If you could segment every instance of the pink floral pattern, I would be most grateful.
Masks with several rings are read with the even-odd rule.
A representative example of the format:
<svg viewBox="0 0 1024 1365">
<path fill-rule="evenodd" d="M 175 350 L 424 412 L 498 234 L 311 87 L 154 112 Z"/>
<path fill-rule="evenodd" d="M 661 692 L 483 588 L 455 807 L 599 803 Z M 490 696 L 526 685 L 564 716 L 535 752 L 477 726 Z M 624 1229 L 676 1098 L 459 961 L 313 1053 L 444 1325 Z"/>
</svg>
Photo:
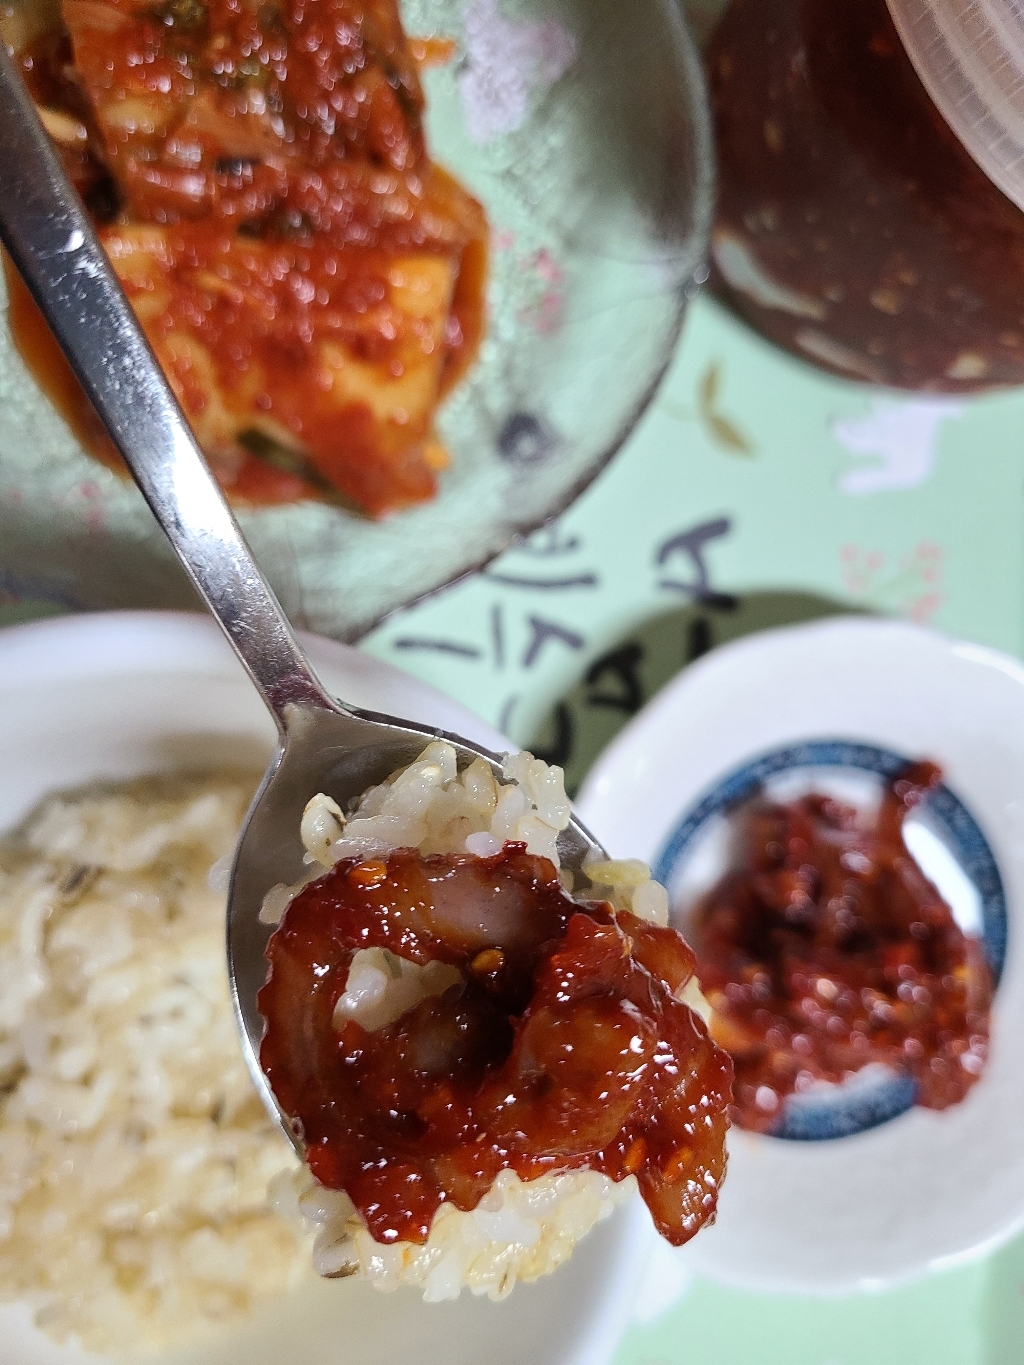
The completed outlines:
<svg viewBox="0 0 1024 1365">
<path fill-rule="evenodd" d="M 839 554 L 843 587 L 849 595 L 866 606 L 894 613 L 921 624 L 930 623 L 945 600 L 942 588 L 945 555 L 941 546 L 930 540 L 922 540 L 913 549 L 895 560 L 878 549 L 865 549 L 849 543 L 841 547 Z"/>
</svg>

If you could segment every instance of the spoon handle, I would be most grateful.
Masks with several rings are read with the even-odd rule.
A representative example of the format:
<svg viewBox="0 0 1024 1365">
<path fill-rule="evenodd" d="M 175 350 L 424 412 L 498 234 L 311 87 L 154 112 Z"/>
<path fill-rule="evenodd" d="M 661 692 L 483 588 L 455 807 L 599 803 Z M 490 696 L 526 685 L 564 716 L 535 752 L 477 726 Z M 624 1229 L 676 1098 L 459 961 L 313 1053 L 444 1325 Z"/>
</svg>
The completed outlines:
<svg viewBox="0 0 1024 1365">
<path fill-rule="evenodd" d="M 0 38 L 0 236 L 149 505 L 201 596 L 229 639 L 283 731 L 285 706 L 295 703 L 334 708 L 301 649 L 274 594 L 257 565 L 137 321 L 84 210 L 38 118 L 34 106 Z"/>
</svg>

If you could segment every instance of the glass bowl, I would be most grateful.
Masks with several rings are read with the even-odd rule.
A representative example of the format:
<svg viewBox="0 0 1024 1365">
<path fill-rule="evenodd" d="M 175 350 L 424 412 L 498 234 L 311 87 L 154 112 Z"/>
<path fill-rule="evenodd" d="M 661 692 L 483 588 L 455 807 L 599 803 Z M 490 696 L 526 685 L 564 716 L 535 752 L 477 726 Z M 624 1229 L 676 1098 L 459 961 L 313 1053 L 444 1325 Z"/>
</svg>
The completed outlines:
<svg viewBox="0 0 1024 1365">
<path fill-rule="evenodd" d="M 436 500 L 377 523 L 315 501 L 238 512 L 243 529 L 294 621 L 336 639 L 356 639 L 390 612 L 482 565 L 523 535 L 564 509 L 600 471 L 642 414 L 672 353 L 688 300 L 702 280 L 713 193 L 709 128 L 699 65 L 676 0 L 433 0 L 405 0 L 402 17 L 410 35 L 454 37 L 457 51 L 449 65 L 425 72 L 429 143 L 436 161 L 454 171 L 487 208 L 492 234 L 488 333 L 476 365 L 445 405 L 438 427 L 453 457 Z M 190 588 L 135 488 L 86 456 L 29 377 L 4 328 L 0 330 L 0 592 L 33 610 L 195 605 Z"/>
</svg>

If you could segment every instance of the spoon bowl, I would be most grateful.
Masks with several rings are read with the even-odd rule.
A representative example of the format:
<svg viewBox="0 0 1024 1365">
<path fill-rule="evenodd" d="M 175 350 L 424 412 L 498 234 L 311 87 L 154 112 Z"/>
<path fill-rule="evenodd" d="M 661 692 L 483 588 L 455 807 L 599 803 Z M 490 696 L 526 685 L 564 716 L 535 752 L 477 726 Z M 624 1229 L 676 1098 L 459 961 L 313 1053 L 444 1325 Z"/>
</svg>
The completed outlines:
<svg viewBox="0 0 1024 1365">
<path fill-rule="evenodd" d="M 500 758 L 461 739 L 389 716 L 359 711 L 331 697 L 312 669 L 270 587 L 256 563 L 126 299 L 80 201 L 69 182 L 6 51 L 0 43 L 0 124 L 4 129 L 4 155 L 0 170 L 0 236 L 198 593 L 229 640 L 275 720 L 279 735 L 278 751 L 255 798 L 235 858 L 228 908 L 228 968 L 247 1061 L 262 1098 L 294 1142 L 293 1130 L 280 1111 L 258 1061 L 264 1026 L 255 999 L 268 974 L 264 952 L 271 930 L 258 920 L 264 897 L 272 885 L 297 881 L 303 870 L 299 825 L 306 802 L 320 790 L 344 806 L 415 757 L 432 738 L 445 738 L 455 746 L 460 768 L 482 756 L 500 774 Z M 603 856 L 603 849 L 575 819 L 558 843 L 563 866 L 578 874 L 590 852 Z"/>
<path fill-rule="evenodd" d="M 456 747 L 459 769 L 482 757 L 501 781 L 502 757 L 447 732 L 344 707 L 288 704 L 284 709 L 282 735 L 278 750 L 248 813 L 237 850 L 229 890 L 227 924 L 228 961 L 233 999 L 249 1067 L 262 1098 L 302 1154 L 290 1120 L 282 1112 L 258 1059 L 265 1024 L 255 999 L 267 976 L 266 946 L 275 928 L 259 917 L 265 895 L 274 885 L 294 885 L 309 872 L 298 830 L 305 805 L 316 792 L 325 792 L 345 811 L 365 790 L 386 780 L 392 773 L 414 761 L 431 740 L 442 739 Z M 561 867 L 573 873 L 577 887 L 587 879 L 582 865 L 591 854 L 607 855 L 575 817 L 557 839 Z"/>
</svg>

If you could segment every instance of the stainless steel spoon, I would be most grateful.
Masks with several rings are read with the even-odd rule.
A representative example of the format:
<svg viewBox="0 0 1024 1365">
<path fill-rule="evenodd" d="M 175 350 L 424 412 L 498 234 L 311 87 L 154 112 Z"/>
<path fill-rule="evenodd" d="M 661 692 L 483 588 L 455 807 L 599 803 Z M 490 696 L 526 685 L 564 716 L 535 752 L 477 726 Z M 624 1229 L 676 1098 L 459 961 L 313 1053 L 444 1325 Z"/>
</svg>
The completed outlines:
<svg viewBox="0 0 1024 1365">
<path fill-rule="evenodd" d="M 294 1143 L 295 1137 L 258 1063 L 264 1024 L 255 997 L 266 976 L 265 948 L 272 930 L 258 919 L 265 892 L 278 883 L 295 883 L 306 870 L 298 831 L 303 808 L 313 794 L 324 790 L 342 806 L 416 757 L 430 739 L 446 738 L 458 749 L 460 767 L 482 756 L 500 777 L 500 757 L 445 732 L 348 706 L 329 695 L 313 671 L 267 581 L 259 570 L 121 289 L 79 200 L 0 41 L 0 236 L 196 588 L 225 633 L 275 719 L 279 734 L 278 748 L 248 814 L 237 849 L 228 898 L 227 933 L 228 970 L 246 1058 L 264 1102 Z M 590 853 L 605 854 L 575 817 L 558 841 L 561 861 L 585 884 L 582 863 Z"/>
</svg>

